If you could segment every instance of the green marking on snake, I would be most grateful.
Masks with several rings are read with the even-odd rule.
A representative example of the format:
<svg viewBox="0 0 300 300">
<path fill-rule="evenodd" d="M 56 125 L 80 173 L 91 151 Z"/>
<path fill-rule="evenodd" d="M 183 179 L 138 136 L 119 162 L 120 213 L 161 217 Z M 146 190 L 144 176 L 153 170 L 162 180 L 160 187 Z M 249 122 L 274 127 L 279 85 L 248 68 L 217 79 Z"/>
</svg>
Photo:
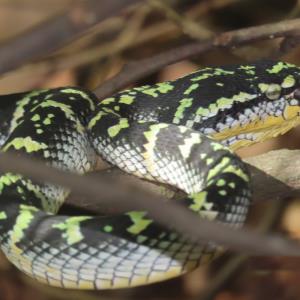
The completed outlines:
<svg viewBox="0 0 300 300">
<path fill-rule="evenodd" d="M 282 70 L 287 69 L 290 67 L 293 67 L 293 65 L 288 63 L 280 62 L 278 62 L 271 67 L 272 68 L 267 68 L 266 71 L 267 72 L 271 74 L 273 74 L 280 73 Z"/>
<path fill-rule="evenodd" d="M 109 233 L 111 233 L 113 230 L 113 226 L 107 225 L 103 227 L 104 232 Z"/>
<path fill-rule="evenodd" d="M 261 92 L 265 93 L 267 90 L 269 86 L 269 84 L 264 83 L 260 83 L 258 86 Z"/>
<path fill-rule="evenodd" d="M 72 244 L 77 243 L 83 239 L 84 237 L 81 231 L 80 225 L 82 221 L 86 221 L 92 218 L 88 216 L 80 216 L 78 217 L 71 217 L 69 218 L 64 222 L 58 224 L 54 224 L 52 227 L 60 230 L 63 232 L 63 236 L 66 240 L 69 245 L 74 245 Z"/>
<path fill-rule="evenodd" d="M 208 158 L 205 160 L 207 165 L 209 165 L 213 163 L 214 161 L 214 159 L 212 158 Z"/>
<path fill-rule="evenodd" d="M 148 143 L 144 144 L 145 152 L 143 153 L 142 154 L 145 160 L 146 165 L 148 170 L 154 170 L 155 168 L 154 153 L 155 145 L 156 147 L 157 136 L 161 129 L 169 127 L 168 126 L 168 124 L 162 123 L 158 123 L 160 124 L 155 124 L 150 126 L 148 131 L 147 131 L 143 133 Z"/>
<path fill-rule="evenodd" d="M 255 70 L 255 66 L 251 65 L 243 65 L 239 67 L 239 69 L 244 70 Z"/>
<path fill-rule="evenodd" d="M 70 95 L 75 94 L 79 95 L 82 99 L 87 100 L 91 109 L 94 110 L 95 108 L 95 104 L 91 98 L 89 97 L 87 93 L 79 90 L 80 89 L 69 88 L 67 89 L 63 89 L 61 90 L 62 92 L 67 94 Z"/>
<path fill-rule="evenodd" d="M 211 77 L 219 76 L 224 75 L 231 75 L 235 73 L 232 71 L 230 71 L 219 68 L 211 69 L 213 68 L 207 68 L 203 70 L 211 71 L 202 74 L 191 79 L 191 81 L 199 81 L 207 79 Z"/>
<path fill-rule="evenodd" d="M 178 147 L 184 159 L 186 159 L 190 156 L 191 150 L 194 145 L 197 145 L 201 143 L 201 138 L 199 133 L 191 133 L 191 136 L 185 139 L 184 138 L 184 143 L 183 145 L 179 145 Z"/>
<path fill-rule="evenodd" d="M 72 106 L 53 100 L 49 99 L 44 102 L 40 103 L 36 108 L 38 107 L 49 108 L 49 107 L 58 108 L 63 112 L 65 112 L 64 113 L 68 120 L 69 119 L 73 120 L 74 118 L 74 112 L 71 107 Z"/>
<path fill-rule="evenodd" d="M 289 88 L 293 87 L 296 83 L 296 81 L 293 75 L 289 75 L 285 77 L 281 85 L 284 88 Z"/>
<path fill-rule="evenodd" d="M 140 87 L 120 92 L 99 102 L 93 94 L 78 88 L 60 88 L 13 95 L 2 95 L 4 118 L 0 118 L 2 151 L 12 150 L 17 153 L 44 160 L 46 164 L 80 174 L 95 170 L 97 160 L 101 159 L 131 174 L 154 181 L 160 189 L 198 216 L 237 227 L 244 223 L 251 199 L 250 179 L 247 167 L 232 151 L 241 147 L 279 135 L 300 123 L 300 95 L 300 69 L 290 64 L 266 61 L 253 64 L 206 68 L 173 81 Z M 214 256 L 216 249 L 203 245 L 204 253 L 201 246 L 158 224 L 138 208 L 118 215 L 85 216 L 83 212 L 78 216 L 55 215 L 66 200 L 69 190 L 47 183 L 40 184 L 22 175 L 5 173 L 0 176 L 0 246 L 4 253 L 17 267 L 38 280 L 51 285 L 68 288 L 91 289 L 121 288 L 151 283 L 178 276 L 193 269 L 208 257 Z M 166 190 L 170 184 L 176 189 Z M 175 225 L 177 220 L 168 220 Z M 177 196 L 177 188 L 182 191 Z"/>
<path fill-rule="evenodd" d="M 233 189 L 237 186 L 236 185 L 234 182 L 231 182 L 227 185 Z"/>
<path fill-rule="evenodd" d="M 3 149 L 3 151 L 7 151 L 8 149 L 13 148 L 17 150 L 19 150 L 22 148 L 23 148 L 29 153 L 34 152 L 48 148 L 47 144 L 33 140 L 29 135 L 28 137 L 22 138 L 24 137 L 19 137 L 15 138 L 4 146 Z"/>
<path fill-rule="evenodd" d="M 30 119 L 35 122 L 36 122 L 40 120 L 40 116 L 37 114 L 36 114 Z"/>
<path fill-rule="evenodd" d="M 169 127 L 168 126 L 168 124 L 167 124 L 161 123 L 163 124 L 156 124 L 152 125 L 149 127 L 149 131 L 145 132 L 144 131 L 144 135 L 148 141 L 150 143 L 154 145 L 155 144 L 154 141 L 156 139 L 157 135 L 161 129 Z"/>
<path fill-rule="evenodd" d="M 230 151 L 230 149 L 226 149 L 226 147 L 225 146 L 221 144 L 216 142 L 212 142 L 211 145 L 212 149 L 215 151 L 221 150 L 225 150 L 225 149 L 228 151 Z"/>
<path fill-rule="evenodd" d="M 135 235 L 138 235 L 148 227 L 153 221 L 153 220 L 145 218 L 144 218 L 147 213 L 146 212 L 136 211 L 132 211 L 125 214 L 128 215 L 130 219 L 133 223 L 134 224 L 127 228 L 127 231 Z"/>
<path fill-rule="evenodd" d="M 12 247 L 14 247 L 16 252 L 18 253 L 22 253 L 23 252 L 21 248 L 19 248 L 17 244 L 24 238 L 25 238 L 25 233 L 24 233 L 29 227 L 32 220 L 34 220 L 34 213 L 38 211 L 39 210 L 35 207 L 31 206 L 22 204 L 21 206 L 20 204 L 20 212 L 17 218 L 16 219 L 15 224 L 12 229 L 11 236 Z"/>
<path fill-rule="evenodd" d="M 98 121 L 100 121 L 102 117 L 108 114 L 109 113 L 107 113 L 103 111 L 99 111 L 90 121 L 88 125 L 88 129 L 92 129 L 96 124 L 97 126 Z"/>
<path fill-rule="evenodd" d="M 101 104 L 106 105 L 108 105 L 115 102 L 117 100 L 115 98 L 111 97 L 109 98 L 107 98 L 101 101 Z"/>
<path fill-rule="evenodd" d="M 199 107 L 196 112 L 196 115 L 202 116 L 206 117 L 209 116 L 210 112 L 211 111 L 207 108 Z"/>
<path fill-rule="evenodd" d="M 65 114 L 66 118 L 76 122 L 75 126 L 78 132 L 82 133 L 83 131 L 84 133 L 84 128 L 79 121 L 78 118 L 75 117 L 75 114 L 70 105 L 64 104 L 66 103 L 61 103 L 57 101 L 49 99 L 46 100 L 35 107 L 31 110 L 32 112 L 38 108 L 39 107 L 45 108 L 49 108 L 53 107 L 54 108 L 58 108 Z M 47 118 L 45 126 L 46 125 L 49 125 L 51 122 L 51 120 Z"/>
<path fill-rule="evenodd" d="M 126 104 L 129 105 L 133 103 L 135 98 L 134 96 L 128 95 L 121 95 L 119 102 L 120 103 Z"/>
<path fill-rule="evenodd" d="M 179 128 L 180 133 L 184 134 L 185 133 L 189 130 L 189 128 L 185 126 L 178 125 L 178 130 Z"/>
<path fill-rule="evenodd" d="M 219 163 L 209 170 L 208 174 L 207 175 L 207 180 L 209 180 L 218 175 L 222 169 L 223 169 L 230 163 L 230 159 L 227 157 L 223 157 Z"/>
<path fill-rule="evenodd" d="M 178 124 L 182 118 L 183 118 L 185 109 L 191 106 L 193 102 L 193 98 L 184 98 L 179 101 L 180 103 L 180 104 L 177 109 L 175 113 L 175 116 L 173 120 L 173 123 Z"/>
<path fill-rule="evenodd" d="M 205 160 L 207 156 L 207 153 L 200 153 L 200 158 L 201 160 Z"/>
<path fill-rule="evenodd" d="M 254 70 L 247 70 L 246 73 L 250 75 L 255 75 L 256 74 Z"/>
<path fill-rule="evenodd" d="M 191 85 L 184 91 L 184 95 L 188 95 L 199 87 L 199 84 L 197 83 L 195 83 Z"/>
<path fill-rule="evenodd" d="M 226 181 L 223 179 L 219 179 L 216 184 L 218 187 L 221 187 L 226 185 Z"/>
<path fill-rule="evenodd" d="M 205 191 L 201 191 L 203 192 L 199 192 L 192 195 L 193 202 L 194 203 L 189 206 L 190 209 L 196 212 L 200 211 L 200 210 L 203 206 L 207 199 L 207 194 L 209 194 Z"/>
<path fill-rule="evenodd" d="M 151 87 L 150 85 L 142 85 L 144 86 L 134 87 L 133 90 L 135 93 L 140 92 L 142 92 L 147 89 Z M 128 94 L 132 94 L 129 92 L 131 90 L 125 90 L 124 93 Z"/>
<path fill-rule="evenodd" d="M 239 177 L 245 181 L 249 181 L 249 176 L 246 172 L 239 168 L 234 167 L 236 166 L 229 165 L 225 168 L 224 168 L 223 172 L 227 172 L 230 173 L 230 172 L 235 174 Z"/>
<path fill-rule="evenodd" d="M 161 241 L 158 245 L 159 248 L 164 249 L 168 248 L 171 243 L 168 241 Z"/>
<path fill-rule="evenodd" d="M 138 235 L 137 238 L 137 242 L 141 244 L 148 240 L 148 237 L 144 235 Z"/>
<path fill-rule="evenodd" d="M 254 75 L 256 74 L 255 69 L 255 67 L 250 65 L 245 65 L 238 68 L 241 70 L 243 70 L 247 73 L 245 74 Z"/>
<path fill-rule="evenodd" d="M 224 109 L 232 107 L 232 106 L 235 102 L 239 102 L 243 103 L 253 99 L 256 98 L 256 94 L 251 94 L 244 92 L 239 92 L 238 94 L 234 95 L 230 98 L 224 97 L 222 97 L 216 100 L 215 103 L 211 103 L 207 108 L 199 107 L 196 112 L 196 115 L 199 115 L 205 117 L 212 116 L 219 112 L 220 109 Z"/>
<path fill-rule="evenodd" d="M 149 95 L 155 98 L 159 96 L 159 94 L 165 94 L 173 90 L 174 89 L 173 85 L 168 82 L 163 82 L 165 83 L 159 83 L 155 85 L 156 86 L 150 88 L 146 88 L 142 90 L 142 93 Z"/>
<path fill-rule="evenodd" d="M 238 94 L 234 95 L 230 98 L 222 97 L 218 99 L 217 99 L 216 103 L 213 103 L 209 105 L 208 109 L 213 112 L 217 111 L 220 109 L 229 108 L 231 107 L 233 103 L 238 102 L 242 102 L 240 103 L 246 102 L 250 100 L 255 98 L 256 96 L 255 94 L 251 94 L 243 92 L 239 92 Z"/>
<path fill-rule="evenodd" d="M 1 176 L 0 179 L 0 193 L 2 193 L 5 186 L 9 186 L 15 183 L 22 178 L 20 175 L 16 175 L 12 173 L 6 173 L 6 174 Z"/>
<path fill-rule="evenodd" d="M 121 130 L 129 127 L 128 119 L 126 118 L 121 118 L 117 124 L 108 128 L 108 133 L 111 138 L 112 138 L 118 135 Z"/>
<path fill-rule="evenodd" d="M 26 96 L 21 99 L 18 103 L 17 107 L 13 114 L 11 122 L 11 129 L 10 127 L 11 132 L 15 130 L 20 124 L 21 121 L 19 121 L 24 115 L 24 114 L 26 111 L 26 107 L 33 97 L 37 96 L 43 91 L 33 91 Z"/>
<path fill-rule="evenodd" d="M 46 125 L 50 125 L 52 123 L 51 119 L 55 116 L 52 114 L 48 114 L 46 118 L 43 120 L 43 124 Z"/>
<path fill-rule="evenodd" d="M 5 211 L 1 211 L 0 214 L 0 220 L 6 220 L 8 218 L 6 212 Z"/>
<path fill-rule="evenodd" d="M 241 92 L 236 95 L 233 95 L 232 97 L 233 103 L 236 102 L 242 102 L 240 103 L 246 102 L 255 98 L 256 98 L 257 95 L 256 94 L 252 94 L 245 92 Z M 228 98 L 219 98 L 221 99 L 217 100 L 218 104 L 223 108 L 222 103 L 222 101 L 226 100 L 225 105 L 227 105 Z"/>
<path fill-rule="evenodd" d="M 57 204 L 53 201 L 49 204 L 47 197 L 42 193 L 40 192 L 39 188 L 30 181 L 32 180 L 27 179 L 25 180 L 23 176 L 14 174 L 12 173 L 5 173 L 7 174 L 1 176 L 0 179 L 0 194 L 2 194 L 4 190 L 5 187 L 8 187 L 17 183 L 18 182 L 22 182 L 25 186 L 26 187 L 17 186 L 17 190 L 20 195 L 24 192 L 24 188 L 28 191 L 33 192 L 36 196 L 41 202 L 43 207 L 48 211 L 50 211 L 56 213 L 58 209 Z"/>
<path fill-rule="evenodd" d="M 18 186 L 17 189 L 18 193 L 20 194 L 24 193 L 24 189 L 20 186 Z"/>
</svg>

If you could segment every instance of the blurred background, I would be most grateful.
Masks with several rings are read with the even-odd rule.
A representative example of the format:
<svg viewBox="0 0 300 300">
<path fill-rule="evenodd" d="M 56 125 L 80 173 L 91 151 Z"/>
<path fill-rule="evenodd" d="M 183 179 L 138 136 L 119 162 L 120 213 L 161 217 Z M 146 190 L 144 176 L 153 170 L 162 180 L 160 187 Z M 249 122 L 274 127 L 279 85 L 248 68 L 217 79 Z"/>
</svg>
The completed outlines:
<svg viewBox="0 0 300 300">
<path fill-rule="evenodd" d="M 18 67 L 0 76 L 0 94 L 36 89 L 70 85 L 78 85 L 94 90 L 121 70 L 126 63 L 150 57 L 162 52 L 196 41 L 200 42 L 211 38 L 216 34 L 237 29 L 292 19 L 300 16 L 300 1 L 293 0 L 168 0 L 148 0 L 129 7 L 117 15 L 110 17 L 90 28 L 79 37 L 50 53 L 40 53 L 38 57 L 33 57 Z M 288 265 L 288 259 L 274 258 L 271 265 L 276 266 L 276 270 L 261 268 L 255 259 L 240 265 L 228 281 L 225 277 L 221 286 L 212 288 L 216 275 L 220 273 L 229 259 L 228 255 L 221 258 L 209 268 L 206 266 L 180 278 L 145 287 L 125 290 L 102 292 L 81 292 L 50 288 L 35 282 L 19 272 L 1 255 L 0 262 L 0 299 L 10 300 L 45 299 L 189 299 L 215 299 L 219 300 L 248 299 L 300 299 L 299 271 L 279 267 Z M 215 49 L 165 67 L 147 76 L 143 76 L 128 86 L 142 85 L 173 79 L 208 65 L 217 65 L 247 62 L 273 56 L 279 48 L 281 39 L 269 39 L 230 49 Z M 63 0 L 0 0 L 0 47 L 19 37 L 58 15 L 67 14 L 77 4 L 86 1 Z M 278 148 L 297 148 L 300 144 L 300 129 L 296 129 L 283 136 L 259 145 L 239 151 L 242 156 L 251 156 Z M 289 202 L 275 227 L 295 238 L 300 237 L 300 205 L 294 200 Z M 300 48 L 295 45 L 288 51 L 279 52 L 278 58 L 296 64 L 300 64 Z M 255 223 L 264 218 L 264 213 L 269 207 L 253 208 L 250 222 Z"/>
</svg>

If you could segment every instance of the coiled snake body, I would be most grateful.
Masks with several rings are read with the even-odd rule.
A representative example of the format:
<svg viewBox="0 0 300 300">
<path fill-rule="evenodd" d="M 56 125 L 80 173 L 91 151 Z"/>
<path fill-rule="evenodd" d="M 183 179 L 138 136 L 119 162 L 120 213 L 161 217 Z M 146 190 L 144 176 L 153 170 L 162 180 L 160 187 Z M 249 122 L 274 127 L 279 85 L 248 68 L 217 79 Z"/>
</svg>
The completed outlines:
<svg viewBox="0 0 300 300">
<path fill-rule="evenodd" d="M 98 156 L 125 171 L 143 178 L 172 185 L 184 191 L 188 196 L 182 203 L 201 217 L 209 218 L 238 227 L 244 223 L 251 197 L 248 172 L 243 163 L 228 148 L 236 149 L 283 133 L 299 123 L 300 69 L 293 65 L 281 62 L 262 61 L 254 64 L 207 68 L 173 81 L 135 88 L 121 92 L 100 102 L 92 93 L 79 88 L 67 87 L 0 96 L 0 137 L 2 151 L 14 151 L 44 160 L 50 165 L 83 174 L 94 169 Z M 85 289 L 102 289 L 135 286 L 171 278 L 192 269 L 214 256 L 215 249 L 211 244 L 202 245 L 190 242 L 177 234 L 160 227 L 148 217 L 146 212 L 132 211 L 115 216 L 98 217 L 55 215 L 68 193 L 65 189 L 45 183 L 41 185 L 19 174 L 5 173 L 0 176 L 0 240 L 1 248 L 8 258 L 21 270 L 40 281 L 54 286 Z"/>
</svg>

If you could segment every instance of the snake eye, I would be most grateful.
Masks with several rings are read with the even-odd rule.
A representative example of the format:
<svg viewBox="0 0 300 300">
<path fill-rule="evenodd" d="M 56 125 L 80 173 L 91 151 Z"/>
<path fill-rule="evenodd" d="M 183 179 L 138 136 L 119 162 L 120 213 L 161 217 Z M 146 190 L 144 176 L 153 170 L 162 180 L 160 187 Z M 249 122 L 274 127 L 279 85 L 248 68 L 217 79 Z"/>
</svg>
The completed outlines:
<svg viewBox="0 0 300 300">
<path fill-rule="evenodd" d="M 280 85 L 276 84 L 270 84 L 267 89 L 265 93 L 267 98 L 271 100 L 275 100 L 279 98 L 281 94 L 281 89 Z"/>
<path fill-rule="evenodd" d="M 299 100 L 300 100 L 300 88 L 299 88 L 295 90 L 293 94 L 293 98 Z"/>
</svg>

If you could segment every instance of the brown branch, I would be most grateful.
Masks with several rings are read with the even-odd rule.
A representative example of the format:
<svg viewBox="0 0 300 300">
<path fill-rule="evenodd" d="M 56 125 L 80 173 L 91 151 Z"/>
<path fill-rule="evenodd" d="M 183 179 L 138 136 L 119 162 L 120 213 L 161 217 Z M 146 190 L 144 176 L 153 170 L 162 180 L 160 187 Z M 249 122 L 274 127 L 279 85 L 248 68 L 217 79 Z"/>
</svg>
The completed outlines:
<svg viewBox="0 0 300 300">
<path fill-rule="evenodd" d="M 152 7 L 160 11 L 165 14 L 167 18 L 177 25 L 182 31 L 193 39 L 199 40 L 203 40 L 212 37 L 213 33 L 202 25 L 201 27 L 198 22 L 194 21 L 189 17 L 177 12 L 174 8 L 167 3 L 163 1 L 155 0 L 150 0 L 149 3 Z"/>
<path fill-rule="evenodd" d="M 244 159 L 249 165 L 252 177 L 252 182 L 254 194 L 254 200 L 258 202 L 261 201 L 290 197 L 295 197 L 299 196 L 300 186 L 300 150 L 291 150 L 283 149 L 281 150 L 271 151 L 265 154 L 262 154 L 257 156 Z"/>
<path fill-rule="evenodd" d="M 2 153 L 0 156 L 0 171 L 5 172 L 21 173 L 40 182 L 48 182 L 72 189 L 75 193 L 95 199 L 99 199 L 100 194 L 102 202 L 112 205 L 122 205 L 123 208 L 148 211 L 149 215 L 162 225 L 176 231 L 192 240 L 213 241 L 232 249 L 242 251 L 248 254 L 273 255 L 281 255 L 298 256 L 300 253 L 300 246 L 293 242 L 280 237 L 276 235 L 264 235 L 245 229 L 235 230 L 223 225 L 200 218 L 191 212 L 175 203 L 170 201 L 163 201 L 162 197 L 158 197 L 148 192 L 142 191 L 138 187 L 118 182 L 100 182 L 94 178 L 89 178 L 61 171 L 24 157 L 19 157 L 9 153 Z M 176 222 L 170 222 L 170 220 L 176 220 Z M 123 196 L 128 194 L 128 198 Z"/>
<path fill-rule="evenodd" d="M 230 283 L 248 264 L 250 256 L 243 254 L 239 254 L 235 253 L 229 255 L 225 261 L 220 268 L 216 268 L 211 277 L 212 279 L 209 283 L 205 289 L 201 294 L 201 300 L 211 300 L 215 299 L 216 295 Z M 277 201 L 273 201 L 272 206 L 264 214 L 263 218 L 259 220 L 256 230 L 259 232 L 267 234 L 269 232 L 278 224 L 278 220 L 280 220 L 284 210 L 285 202 L 283 198 L 281 198 Z M 293 259 L 299 259 L 299 257 Z"/>
<path fill-rule="evenodd" d="M 72 8 L 54 17 L 30 30 L 9 42 L 7 42 L 0 47 L 0 74 L 4 73 L 32 60 L 50 53 L 68 43 L 96 24 L 111 16 L 116 14 L 131 4 L 139 3 L 142 1 L 134 0 L 90 0 L 86 1 L 76 1 Z"/>
<path fill-rule="evenodd" d="M 300 196 L 300 150 L 289 150 L 284 149 L 267 152 L 267 153 L 243 159 L 248 165 L 251 175 L 252 188 L 254 193 L 253 198 L 254 202 L 274 201 L 275 199 L 290 198 Z M 114 167 L 106 171 L 102 170 L 98 175 L 99 180 L 114 181 L 120 180 L 121 177 L 124 184 L 135 185 L 158 195 L 162 193 L 162 187 L 154 183 L 147 181 L 142 181 L 136 177 L 127 174 Z M 70 205 L 79 204 L 79 207 L 92 211 L 99 212 L 103 207 L 92 201 L 87 201 L 83 204 L 71 200 L 67 200 Z M 183 199 L 184 194 L 178 194 L 178 190 L 174 190 L 166 186 L 163 192 L 169 198 Z"/>
<path fill-rule="evenodd" d="M 299 257 L 261 257 L 253 256 L 255 257 L 250 257 L 248 261 L 248 266 L 255 270 L 270 271 L 286 270 L 299 272 L 300 266 L 300 261 Z"/>
<path fill-rule="evenodd" d="M 172 49 L 151 57 L 131 62 L 124 66 L 122 70 L 113 78 L 105 82 L 95 90 L 96 95 L 101 99 L 111 95 L 115 92 L 125 87 L 129 84 L 144 76 L 148 75 L 168 65 L 209 51 L 213 49 L 239 47 L 249 43 L 261 40 L 296 35 L 300 33 L 300 19 L 295 19 L 286 21 L 241 29 L 222 33 L 211 39 L 201 42 L 192 43 Z"/>
</svg>

